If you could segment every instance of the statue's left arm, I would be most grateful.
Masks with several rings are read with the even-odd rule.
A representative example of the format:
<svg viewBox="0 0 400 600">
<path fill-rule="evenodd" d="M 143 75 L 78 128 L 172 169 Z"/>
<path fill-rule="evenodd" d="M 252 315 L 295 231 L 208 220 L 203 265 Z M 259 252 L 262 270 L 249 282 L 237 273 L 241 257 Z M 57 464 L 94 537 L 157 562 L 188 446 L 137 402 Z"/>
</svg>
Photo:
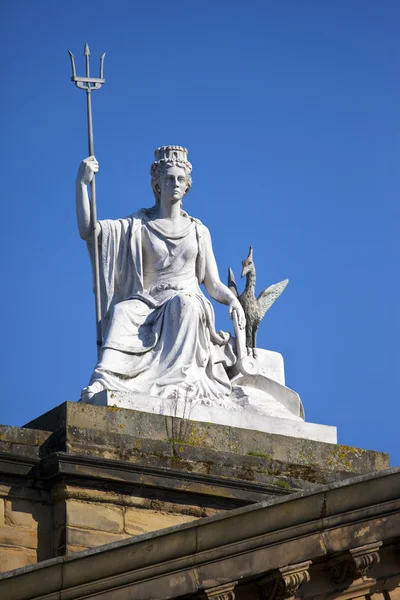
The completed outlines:
<svg viewBox="0 0 400 600">
<path fill-rule="evenodd" d="M 237 311 L 239 326 L 241 329 L 245 327 L 245 317 L 243 309 L 238 300 L 229 289 L 228 287 L 221 282 L 212 246 L 211 237 L 207 228 L 203 226 L 203 230 L 205 259 L 205 274 L 203 282 L 207 291 L 211 298 L 221 303 L 229 306 L 229 315 L 232 319 L 232 314 L 235 309 Z"/>
</svg>

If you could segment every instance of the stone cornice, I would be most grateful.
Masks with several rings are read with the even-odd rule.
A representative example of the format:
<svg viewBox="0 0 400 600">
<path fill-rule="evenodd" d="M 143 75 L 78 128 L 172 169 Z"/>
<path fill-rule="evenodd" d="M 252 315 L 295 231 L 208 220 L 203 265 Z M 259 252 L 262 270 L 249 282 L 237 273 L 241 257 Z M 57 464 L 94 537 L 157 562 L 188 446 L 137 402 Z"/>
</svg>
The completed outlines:
<svg viewBox="0 0 400 600">
<path fill-rule="evenodd" d="M 7 476 L 28 477 L 35 478 L 38 487 L 50 487 L 56 479 L 61 477 L 74 480 L 77 484 L 79 480 L 91 480 L 98 483 L 108 482 L 165 489 L 181 493 L 189 492 L 230 499 L 237 506 L 245 506 L 259 501 L 271 495 L 275 496 L 287 496 L 295 490 L 274 485 L 262 484 L 249 481 L 244 482 L 236 479 L 199 473 L 191 473 L 164 467 L 145 466 L 131 462 L 90 456 L 76 455 L 63 452 L 54 452 L 43 457 L 27 456 L 11 453 L 0 452 L 0 473 Z"/>
<path fill-rule="evenodd" d="M 284 499 L 264 502 L 224 514 L 144 535 L 4 574 L 0 578 L 0 596 L 12 600 L 32 600 L 32 589 L 38 598 L 45 596 L 49 600 L 60 599 L 60 591 L 71 600 L 129 587 L 130 594 L 136 594 L 140 585 L 140 600 L 171 598 L 171 576 L 174 582 L 174 596 L 194 596 L 205 590 L 237 580 L 240 586 L 251 580 L 255 585 L 272 576 L 284 583 L 283 590 L 276 585 L 275 598 L 292 593 L 300 585 L 312 585 L 312 570 L 332 559 L 336 561 L 346 555 L 349 539 L 359 539 L 366 542 L 349 554 L 355 560 L 378 551 L 376 539 L 393 546 L 400 540 L 400 468 L 382 473 L 356 478 L 345 483 L 322 488 L 317 492 L 294 495 Z M 383 564 L 374 563 L 379 572 L 372 581 L 375 588 L 377 579 L 383 582 L 390 581 L 393 560 Z M 16 590 L 27 589 L 26 596 L 16 595 Z M 282 563 L 286 558 L 292 564 L 282 567 Z M 366 578 L 363 585 L 367 594 L 369 589 Z M 326 589 L 333 590 L 326 579 Z M 311 582 L 307 583 L 310 570 Z M 331 540 L 335 549 L 328 544 Z M 394 554 L 394 550 L 384 550 Z"/>
<path fill-rule="evenodd" d="M 37 469 L 41 459 L 10 453 L 0 452 L 0 473 L 9 475 L 24 476 L 31 475 L 33 469 Z"/>
<path fill-rule="evenodd" d="M 118 460 L 67 454 L 63 452 L 58 452 L 42 458 L 41 469 L 41 478 L 49 479 L 61 476 L 71 476 L 75 478 L 96 479 L 106 481 L 134 484 L 145 486 L 179 490 L 185 489 L 187 481 L 191 483 L 193 492 L 197 489 L 198 493 L 209 493 L 214 489 L 214 495 L 222 495 L 229 490 L 229 496 L 238 500 L 242 499 L 247 504 L 252 501 L 256 502 L 260 500 L 260 494 L 278 494 L 277 488 L 281 495 L 288 496 L 288 490 L 279 490 L 278 486 L 239 481 L 239 480 L 197 473 L 189 473 L 168 468 L 145 466 Z"/>
</svg>

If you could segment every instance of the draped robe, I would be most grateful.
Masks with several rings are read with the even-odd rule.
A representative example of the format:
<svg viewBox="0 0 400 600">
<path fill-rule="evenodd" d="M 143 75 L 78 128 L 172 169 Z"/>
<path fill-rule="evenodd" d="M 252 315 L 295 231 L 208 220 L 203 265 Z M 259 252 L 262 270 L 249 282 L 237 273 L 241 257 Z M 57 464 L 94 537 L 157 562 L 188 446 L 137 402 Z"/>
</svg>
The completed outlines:
<svg viewBox="0 0 400 600">
<path fill-rule="evenodd" d="M 165 398 L 182 396 L 195 398 L 206 403 L 222 403 L 231 393 L 231 386 L 225 369 L 236 362 L 227 334 L 215 334 L 213 308 L 199 287 L 205 276 L 206 245 L 211 245 L 210 233 L 201 222 L 183 213 L 183 229 L 173 236 L 152 219 L 152 209 L 144 209 L 124 219 L 100 221 L 100 276 L 103 340 L 101 354 L 87 390 L 95 392 L 104 389 L 134 392 Z M 87 245 L 92 256 L 92 242 Z"/>
</svg>

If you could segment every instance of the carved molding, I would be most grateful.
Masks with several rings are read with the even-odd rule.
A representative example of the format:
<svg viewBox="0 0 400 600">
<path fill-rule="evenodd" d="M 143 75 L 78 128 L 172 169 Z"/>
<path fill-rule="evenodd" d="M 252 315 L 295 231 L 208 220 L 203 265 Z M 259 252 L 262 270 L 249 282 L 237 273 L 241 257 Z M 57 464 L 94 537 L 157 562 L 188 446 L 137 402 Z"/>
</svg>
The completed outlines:
<svg viewBox="0 0 400 600">
<path fill-rule="evenodd" d="M 373 565 L 378 564 L 380 560 L 379 551 L 382 542 L 377 542 L 352 549 L 343 554 L 339 555 L 330 562 L 330 578 L 333 584 L 343 583 L 353 581 L 361 577 L 365 577 Z"/>
<path fill-rule="evenodd" d="M 309 567 L 313 561 L 304 561 L 306 562 L 286 566 L 273 571 L 266 576 L 263 580 L 258 583 L 262 600 L 285 600 L 295 596 L 301 585 L 310 581 Z"/>
<path fill-rule="evenodd" d="M 237 585 L 237 581 L 217 586 L 204 590 L 205 596 L 208 600 L 235 600 L 235 596 L 234 589 Z"/>
</svg>

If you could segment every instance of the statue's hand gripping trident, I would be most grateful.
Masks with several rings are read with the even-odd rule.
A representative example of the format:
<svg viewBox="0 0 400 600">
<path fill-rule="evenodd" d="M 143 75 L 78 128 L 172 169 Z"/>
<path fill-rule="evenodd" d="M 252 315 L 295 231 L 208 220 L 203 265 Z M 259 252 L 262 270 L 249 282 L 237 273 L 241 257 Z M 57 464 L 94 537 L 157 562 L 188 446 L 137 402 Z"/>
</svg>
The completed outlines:
<svg viewBox="0 0 400 600">
<path fill-rule="evenodd" d="M 105 53 L 100 56 L 100 71 L 99 78 L 94 78 L 90 76 L 90 52 L 87 42 L 84 49 L 84 53 L 86 61 L 86 77 L 77 77 L 73 52 L 68 51 L 71 60 L 72 74 L 71 79 L 79 89 L 85 90 L 87 95 L 87 112 L 88 134 L 88 152 L 90 157 L 94 157 L 93 125 L 92 118 L 91 91 L 100 89 L 105 82 L 103 77 L 104 71 L 104 61 Z M 97 352 L 99 354 L 102 343 L 101 310 L 100 285 L 99 262 L 98 234 L 97 221 L 96 194 L 95 176 L 93 175 L 90 182 L 91 189 L 90 198 L 90 206 L 93 246 L 95 304 L 96 308 L 96 334 Z"/>
</svg>

